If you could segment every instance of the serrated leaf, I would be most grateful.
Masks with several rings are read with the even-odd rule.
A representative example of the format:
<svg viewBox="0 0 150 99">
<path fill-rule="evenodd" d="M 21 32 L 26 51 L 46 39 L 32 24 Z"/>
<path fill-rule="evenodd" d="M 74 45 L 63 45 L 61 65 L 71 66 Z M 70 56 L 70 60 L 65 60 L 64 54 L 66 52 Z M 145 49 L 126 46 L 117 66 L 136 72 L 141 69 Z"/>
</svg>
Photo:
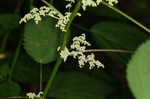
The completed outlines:
<svg viewBox="0 0 150 99">
<path fill-rule="evenodd" d="M 21 88 L 20 87 L 17 83 L 13 82 L 1 82 L 0 85 L 0 97 L 5 97 L 14 96 L 19 96 L 21 92 Z M 0 98 L 2 99 L 4 98 Z"/>
<path fill-rule="evenodd" d="M 58 37 L 63 34 L 62 33 L 61 31 L 60 33 L 60 31 L 56 29 L 55 24 L 55 23 L 54 19 L 53 19 L 49 17 L 45 17 L 47 18 L 43 18 L 41 22 L 38 23 L 40 24 L 35 24 L 33 21 L 26 24 L 25 28 L 24 37 L 24 46 L 28 54 L 36 61 L 40 63 L 48 63 L 54 61 L 56 56 L 56 51 L 58 44 L 59 40 L 62 40 Z"/>
<path fill-rule="evenodd" d="M 128 65 L 127 72 L 127 77 L 129 85 L 129 86 L 131 89 L 136 99 L 149 99 L 150 97 L 150 40 L 148 40 L 148 41 L 140 46 L 132 57 L 132 58 L 129 63 Z"/>
<path fill-rule="evenodd" d="M 140 31 L 136 28 L 130 25 L 124 23 L 114 22 L 102 22 L 95 25 L 91 28 L 92 35 L 98 46 L 103 49 L 121 49 L 133 51 L 137 48 L 137 46 L 147 38 L 147 35 L 144 33 Z M 123 64 L 126 64 L 130 56 L 130 54 L 120 53 L 107 53 L 115 62 Z"/>
<path fill-rule="evenodd" d="M 16 14 L 6 13 L 8 14 L 0 14 L 0 27 L 3 29 L 7 29 L 5 30 L 12 29 L 13 29 L 19 26 L 19 16 Z"/>
<path fill-rule="evenodd" d="M 63 73 L 59 73 L 55 80 L 53 84 L 54 84 L 52 88 L 51 88 L 49 92 L 49 96 L 53 97 L 57 99 L 105 99 L 107 95 L 108 95 L 114 90 L 113 86 L 108 84 L 108 82 L 99 79 L 101 79 L 101 75 L 98 79 L 95 79 L 94 77 L 86 75 L 87 74 L 76 72 L 61 72 Z"/>
</svg>

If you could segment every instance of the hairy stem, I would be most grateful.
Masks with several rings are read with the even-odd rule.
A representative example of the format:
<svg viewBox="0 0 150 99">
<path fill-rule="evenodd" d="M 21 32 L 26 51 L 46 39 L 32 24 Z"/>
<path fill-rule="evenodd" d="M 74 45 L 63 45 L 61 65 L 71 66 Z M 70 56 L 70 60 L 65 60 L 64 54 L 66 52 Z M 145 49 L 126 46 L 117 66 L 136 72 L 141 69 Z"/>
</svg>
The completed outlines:
<svg viewBox="0 0 150 99">
<path fill-rule="evenodd" d="M 9 74 L 9 80 L 11 80 L 13 71 L 14 71 L 15 66 L 19 56 L 22 42 L 22 40 L 20 40 L 18 45 L 13 59 L 11 64 L 11 68 Z"/>
<path fill-rule="evenodd" d="M 131 21 L 132 22 L 136 24 L 136 25 L 140 27 L 147 32 L 150 33 L 150 29 L 145 26 L 133 18 L 128 15 L 122 11 L 114 7 L 103 1 L 102 4 L 110 8 L 116 12 L 120 14 Z"/>
<path fill-rule="evenodd" d="M 64 37 L 63 44 L 61 45 L 61 49 L 64 49 L 65 45 L 66 46 L 68 39 L 68 38 L 70 34 L 69 29 L 72 22 L 76 16 L 76 15 L 80 8 L 81 4 L 81 0 L 79 1 L 78 2 L 75 6 L 75 8 L 72 12 L 71 17 L 70 15 L 70 20 L 67 25 L 66 28 L 67 32 L 65 32 Z M 56 63 L 52 72 L 52 74 L 51 74 L 47 84 L 44 90 L 44 92 L 43 99 L 45 98 L 48 92 L 52 85 L 52 83 L 60 66 L 61 62 L 62 64 L 62 58 L 61 60 L 60 56 L 58 56 L 57 59 Z"/>
</svg>

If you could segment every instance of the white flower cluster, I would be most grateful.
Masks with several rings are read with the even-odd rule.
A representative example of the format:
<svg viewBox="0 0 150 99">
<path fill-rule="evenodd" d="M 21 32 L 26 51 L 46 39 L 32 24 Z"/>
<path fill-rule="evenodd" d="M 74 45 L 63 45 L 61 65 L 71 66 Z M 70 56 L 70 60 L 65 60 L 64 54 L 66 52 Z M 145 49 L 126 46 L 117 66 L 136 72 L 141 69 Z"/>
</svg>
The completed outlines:
<svg viewBox="0 0 150 99">
<path fill-rule="evenodd" d="M 40 92 L 36 95 L 35 93 L 30 92 L 30 93 L 25 94 L 27 95 L 29 99 L 40 99 L 42 97 L 43 93 L 44 92 Z"/>
<path fill-rule="evenodd" d="M 30 20 L 33 19 L 34 19 L 35 23 L 38 24 L 40 20 L 41 21 L 42 20 L 41 16 L 49 16 L 54 18 L 58 20 L 57 25 L 56 23 L 56 27 L 58 27 L 64 32 L 66 32 L 65 27 L 69 20 L 69 18 L 71 14 L 71 13 L 68 12 L 64 14 L 66 15 L 64 16 L 59 12 L 53 8 L 48 7 L 44 6 L 42 7 L 38 9 L 39 8 L 34 8 L 27 14 L 19 21 L 20 25 L 23 21 L 25 23 Z"/>
<path fill-rule="evenodd" d="M 49 16 L 54 18 L 58 20 L 57 25 L 56 23 L 56 27 L 60 28 L 60 30 L 63 30 L 61 31 L 66 32 L 66 29 L 65 28 L 68 22 L 69 22 L 69 18 L 71 14 L 71 12 L 66 12 L 65 15 L 63 15 L 58 11 L 52 7 L 49 7 L 44 6 L 40 7 L 38 10 L 38 8 L 34 8 L 19 21 L 20 24 L 24 22 L 25 23 L 30 20 L 33 19 L 37 25 L 42 19 L 42 16 Z M 96 7 L 103 1 L 101 0 L 82 0 L 82 6 L 83 10 L 87 10 L 86 9 L 87 6 Z M 66 5 L 67 6 L 65 7 L 70 9 L 71 8 L 73 3 L 75 3 L 75 0 L 67 0 L 65 1 L 70 2 Z M 106 0 L 108 3 L 109 4 L 113 6 L 113 3 L 116 3 L 114 4 L 118 3 L 118 0 Z M 81 14 L 79 13 L 77 13 L 77 16 L 81 16 Z"/>
<path fill-rule="evenodd" d="M 118 3 L 118 0 L 105 0 L 107 1 L 109 5 L 113 6 L 113 5 Z"/>
<path fill-rule="evenodd" d="M 66 32 L 66 29 L 65 28 L 70 19 L 69 18 L 71 14 L 70 12 L 66 12 L 65 15 L 65 16 L 59 18 L 58 23 L 57 21 L 56 27 L 58 27 L 64 32 Z"/>
<path fill-rule="evenodd" d="M 50 16 L 56 19 L 60 19 L 58 18 L 63 17 L 60 13 L 55 10 L 55 9 L 44 6 L 40 7 L 38 10 L 38 8 L 34 8 L 27 14 L 19 21 L 20 25 L 23 21 L 25 23 L 30 20 L 33 19 L 34 19 L 35 23 L 38 24 L 38 22 L 42 20 L 41 16 Z"/>
<path fill-rule="evenodd" d="M 89 7 L 87 6 L 92 7 L 96 7 L 104 0 L 94 0 L 96 1 L 92 0 L 82 0 L 82 6 L 83 10 L 86 10 L 86 7 Z M 118 3 L 118 0 L 105 0 L 107 1 L 109 5 L 113 6 L 113 5 Z"/>
<path fill-rule="evenodd" d="M 86 46 L 90 46 L 92 45 L 88 42 L 86 40 L 85 34 L 82 34 L 82 35 L 78 37 L 74 37 L 73 40 L 73 42 L 70 47 L 71 47 L 71 51 L 70 52 L 66 46 L 63 51 L 62 49 L 60 52 L 61 59 L 62 57 L 64 60 L 64 62 L 67 60 L 68 56 L 73 56 L 73 58 L 78 59 L 79 67 L 82 68 L 83 68 L 83 66 L 87 63 L 89 63 L 89 69 L 93 69 L 96 65 L 98 67 L 96 68 L 103 67 L 105 66 L 100 62 L 101 61 L 95 60 L 95 56 L 92 52 L 90 55 L 86 55 L 84 54 L 86 51 Z"/>
<path fill-rule="evenodd" d="M 86 9 L 87 6 L 92 7 L 96 7 L 103 1 L 101 0 L 94 0 L 96 1 L 92 0 L 82 0 L 82 6 L 83 10 L 87 10 Z"/>
</svg>

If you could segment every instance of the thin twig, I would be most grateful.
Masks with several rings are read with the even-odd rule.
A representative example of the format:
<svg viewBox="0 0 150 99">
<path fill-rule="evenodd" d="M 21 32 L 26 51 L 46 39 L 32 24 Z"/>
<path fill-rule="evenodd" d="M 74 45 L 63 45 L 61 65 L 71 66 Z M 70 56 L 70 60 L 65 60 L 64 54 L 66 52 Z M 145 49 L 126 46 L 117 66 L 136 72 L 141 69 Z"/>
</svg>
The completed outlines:
<svg viewBox="0 0 150 99">
<path fill-rule="evenodd" d="M 143 29 L 149 33 L 150 33 L 150 29 L 145 26 L 133 18 L 122 11 L 117 8 L 114 7 L 103 1 L 102 4 L 110 8 L 116 12 L 120 14 L 131 21 L 131 22 L 135 23 L 135 24 Z"/>
<path fill-rule="evenodd" d="M 133 53 L 133 51 L 126 50 L 118 49 L 88 49 L 90 50 L 86 50 L 82 52 L 111 52 L 124 53 Z"/>
<path fill-rule="evenodd" d="M 42 91 L 42 87 L 43 77 L 43 66 L 44 65 L 40 64 L 40 91 Z"/>
<path fill-rule="evenodd" d="M 9 80 L 11 80 L 12 74 L 16 65 L 16 63 L 18 59 L 20 52 L 22 43 L 22 39 L 20 39 L 19 43 L 16 50 L 14 57 L 11 64 L 11 68 L 9 74 Z"/>
</svg>

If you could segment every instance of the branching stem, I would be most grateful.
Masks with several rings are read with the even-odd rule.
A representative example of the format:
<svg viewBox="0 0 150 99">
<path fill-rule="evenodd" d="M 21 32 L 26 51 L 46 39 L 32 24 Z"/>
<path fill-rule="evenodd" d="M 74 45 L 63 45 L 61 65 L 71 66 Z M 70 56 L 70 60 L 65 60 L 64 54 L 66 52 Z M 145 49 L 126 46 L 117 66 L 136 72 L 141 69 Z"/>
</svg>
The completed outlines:
<svg viewBox="0 0 150 99">
<path fill-rule="evenodd" d="M 63 43 L 61 47 L 61 50 L 62 48 L 63 50 L 66 45 L 70 34 L 69 29 L 72 22 L 76 16 L 76 15 L 80 8 L 81 4 L 81 0 L 79 1 L 78 2 L 75 6 L 75 8 L 72 12 L 71 17 L 70 15 L 70 20 L 67 25 L 66 28 L 67 32 L 65 32 L 64 37 Z M 57 56 L 57 60 L 51 75 L 50 76 L 50 77 L 46 86 L 44 90 L 44 92 L 43 99 L 45 98 L 48 93 L 48 92 L 52 85 L 54 79 L 59 68 L 61 63 L 62 63 L 62 58 L 61 60 L 60 56 Z M 48 5 L 51 7 L 53 5 L 47 4 Z M 42 0 L 42 1 L 46 3 L 44 0 Z"/>
</svg>

